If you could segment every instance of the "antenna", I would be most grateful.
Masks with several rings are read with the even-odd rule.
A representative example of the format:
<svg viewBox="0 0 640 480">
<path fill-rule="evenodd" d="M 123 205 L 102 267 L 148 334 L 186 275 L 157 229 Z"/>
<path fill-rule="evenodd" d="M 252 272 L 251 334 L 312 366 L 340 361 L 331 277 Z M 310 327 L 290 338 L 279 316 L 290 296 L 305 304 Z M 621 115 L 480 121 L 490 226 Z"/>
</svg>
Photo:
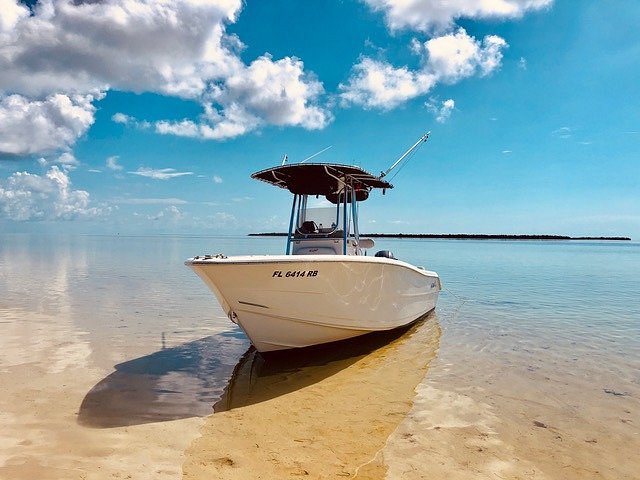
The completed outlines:
<svg viewBox="0 0 640 480">
<path fill-rule="evenodd" d="M 332 145 L 330 145 L 322 150 L 306 158 L 299 163 L 303 163 L 317 156 L 331 148 L 332 148 Z"/>
<path fill-rule="evenodd" d="M 281 166 L 285 165 L 288 159 L 288 155 L 287 154 L 283 154 L 285 155 L 283 156 Z"/>
<path fill-rule="evenodd" d="M 431 132 L 430 131 L 421 136 L 419 140 L 404 153 L 394 164 L 385 171 L 381 173 L 380 178 L 384 177 L 388 174 L 395 168 L 397 167 L 400 162 L 404 159 L 417 148 L 421 143 L 425 142 L 429 137 Z"/>
</svg>

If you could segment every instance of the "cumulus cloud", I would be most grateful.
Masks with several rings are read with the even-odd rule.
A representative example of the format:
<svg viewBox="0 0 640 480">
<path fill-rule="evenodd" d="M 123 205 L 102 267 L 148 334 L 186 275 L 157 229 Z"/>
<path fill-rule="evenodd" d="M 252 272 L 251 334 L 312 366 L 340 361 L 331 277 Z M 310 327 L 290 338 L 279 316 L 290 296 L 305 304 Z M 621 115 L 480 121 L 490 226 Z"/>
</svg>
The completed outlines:
<svg viewBox="0 0 640 480">
<path fill-rule="evenodd" d="M 266 55 L 252 62 L 248 67 L 237 71 L 226 79 L 225 88 L 216 91 L 213 96 L 218 103 L 229 106 L 243 106 L 248 113 L 275 125 L 299 125 L 309 129 L 316 129 L 324 127 L 327 121 L 326 113 L 321 109 L 311 104 L 323 91 L 322 84 L 312 76 L 305 74 L 303 62 L 298 59 L 287 57 L 274 62 L 270 56 Z"/>
<path fill-rule="evenodd" d="M 474 38 L 455 24 L 460 19 L 478 19 L 491 18 L 502 19 L 519 18 L 529 11 L 542 9 L 551 5 L 553 0 L 365 0 L 371 9 L 384 13 L 388 28 L 392 30 L 406 29 L 431 38 L 423 42 L 414 39 L 410 46 L 412 52 L 420 57 L 420 67 L 415 69 L 394 66 L 388 62 L 364 57 L 354 66 L 347 82 L 341 84 L 339 96 L 343 105 L 357 105 L 369 108 L 390 109 L 416 97 L 427 94 L 439 83 L 452 84 L 474 75 L 485 76 L 497 70 L 501 65 L 504 49 L 508 47 L 506 40 L 496 35 L 488 35 L 481 39 Z M 526 68 L 526 62 L 521 59 L 520 68 Z"/>
<path fill-rule="evenodd" d="M 436 117 L 436 121 L 440 123 L 446 122 L 449 118 L 452 112 L 455 107 L 455 101 L 452 99 L 448 99 L 440 103 L 435 99 L 430 99 L 425 105 L 429 111 L 433 113 Z"/>
<path fill-rule="evenodd" d="M 24 18 L 29 16 L 29 9 L 25 6 L 16 1 L 10 0 L 0 0 L 1 13 L 0 16 L 0 35 L 8 35 L 12 32 L 18 22 Z"/>
<path fill-rule="evenodd" d="M 487 75 L 498 68 L 502 59 L 502 49 L 507 46 L 506 41 L 500 37 L 492 35 L 486 36 L 481 42 L 468 35 L 464 29 L 460 28 L 456 32 L 430 39 L 423 45 L 428 56 L 427 67 L 441 82 L 454 83 L 464 78 L 472 76 L 477 72 L 483 75 Z"/>
<path fill-rule="evenodd" d="M 0 152 L 22 155 L 70 147 L 95 121 L 93 101 L 111 89 L 138 92 L 152 92 L 196 100 L 202 103 L 204 113 L 200 121 L 160 122 L 154 126 L 159 133 L 218 139 L 238 136 L 264 125 L 298 126 L 309 129 L 322 128 L 331 117 L 318 103 L 323 90 L 321 83 L 305 71 L 301 61 L 290 57 L 274 60 L 266 55 L 247 65 L 238 57 L 243 45 L 237 37 L 226 32 L 227 25 L 236 21 L 242 6 L 242 0 L 117 0 L 103 1 L 48 0 L 36 3 L 31 10 L 15 0 L 1 0 L 0 20 Z M 140 128 L 152 127 L 148 122 L 135 120 L 123 111 L 111 117 L 115 122 Z"/>
<path fill-rule="evenodd" d="M 193 175 L 193 172 L 179 172 L 172 168 L 156 169 L 141 167 L 137 170 L 128 172 L 128 173 L 158 180 L 167 180 L 173 178 L 182 176 Z"/>
<path fill-rule="evenodd" d="M 95 108 L 92 103 L 95 99 L 100 98 L 99 94 L 72 95 L 58 94 L 49 95 L 42 100 L 33 100 L 18 94 L 14 94 L 4 97 L 0 96 L 0 153 L 7 153 L 15 155 L 22 155 L 47 152 L 70 148 L 77 139 L 84 134 L 93 123 Z M 0 82 L 0 92 L 2 87 Z"/>
<path fill-rule="evenodd" d="M 458 19 L 465 18 L 472 19 L 495 18 L 518 18 L 524 15 L 527 11 L 541 9 L 551 5 L 554 0 L 450 0 L 446 1 L 438 0 L 364 0 L 373 10 L 383 12 L 388 26 L 391 30 L 406 29 L 427 32 L 442 31 L 451 27 Z"/>
<path fill-rule="evenodd" d="M 198 122 L 187 119 L 174 122 L 164 121 L 156 122 L 155 128 L 158 133 L 205 139 L 225 139 L 241 135 L 267 124 L 282 126 L 298 126 L 308 129 L 322 129 L 331 119 L 330 113 L 316 104 L 324 90 L 321 83 L 312 76 L 305 73 L 303 62 L 298 59 L 288 57 L 274 62 L 270 56 L 265 55 L 252 62 L 249 66 L 240 68 L 228 77 L 219 88 L 214 88 L 208 96 L 209 101 L 204 105 L 204 111 Z"/>
<path fill-rule="evenodd" d="M 435 84 L 436 78 L 428 72 L 414 72 L 405 67 L 396 68 L 385 62 L 375 60 L 365 57 L 354 67 L 349 83 L 339 85 L 342 91 L 341 98 L 343 103 L 360 105 L 366 108 L 379 108 L 387 110 L 394 108 L 410 99 L 428 92 Z"/>
<path fill-rule="evenodd" d="M 454 83 L 477 74 L 484 76 L 489 74 L 500 66 L 503 54 L 502 50 L 507 47 L 506 41 L 500 37 L 490 35 L 479 41 L 469 35 L 462 27 L 455 32 L 432 38 L 423 43 L 414 40 L 411 50 L 422 56 L 422 67 L 414 71 L 406 67 L 397 68 L 386 62 L 375 60 L 365 57 L 354 67 L 348 82 L 340 85 L 342 105 L 354 104 L 369 108 L 391 109 L 409 100 L 427 93 L 439 82 Z"/>
<path fill-rule="evenodd" d="M 0 81 L 4 89 L 27 95 L 40 96 L 52 91 L 84 91 L 98 87 L 103 90 L 111 86 L 130 91 L 156 91 L 171 95 L 194 97 L 206 88 L 206 79 L 231 72 L 239 60 L 226 45 L 225 24 L 234 21 L 241 8 L 241 0 L 199 1 L 114 0 L 103 2 L 80 2 L 69 0 L 50 0 L 36 3 L 31 16 L 21 16 L 11 27 L 11 38 L 0 51 Z"/>
<path fill-rule="evenodd" d="M 0 213 L 6 218 L 17 221 L 36 220 L 69 220 L 81 217 L 93 217 L 102 213 L 100 209 L 89 206 L 90 202 L 89 193 L 83 190 L 73 190 L 68 174 L 57 166 L 52 166 L 46 174 L 41 176 L 24 172 L 17 172 L 13 174 L 5 181 L 0 181 Z"/>
<path fill-rule="evenodd" d="M 223 183 L 223 181 L 222 177 L 218 176 L 219 175 L 214 175 L 212 179 L 214 183 L 219 184 Z"/>
<path fill-rule="evenodd" d="M 129 123 L 131 119 L 131 117 L 127 115 L 120 112 L 116 112 L 112 117 L 112 121 L 116 123 L 125 124 L 125 125 Z"/>
</svg>

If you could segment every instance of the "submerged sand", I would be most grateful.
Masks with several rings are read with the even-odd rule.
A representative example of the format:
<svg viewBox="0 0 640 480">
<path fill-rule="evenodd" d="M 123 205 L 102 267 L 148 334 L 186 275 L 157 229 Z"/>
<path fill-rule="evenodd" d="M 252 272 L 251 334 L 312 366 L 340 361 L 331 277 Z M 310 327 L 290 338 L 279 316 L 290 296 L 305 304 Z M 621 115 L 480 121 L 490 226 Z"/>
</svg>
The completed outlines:
<svg viewBox="0 0 640 480">
<path fill-rule="evenodd" d="M 292 476 L 308 476 L 312 478 L 383 478 L 386 470 L 381 452 L 389 435 L 396 429 L 411 408 L 416 386 L 423 378 L 438 349 L 440 327 L 432 315 L 392 342 L 366 354 L 339 359 L 320 365 L 307 365 L 299 369 L 276 368 L 262 375 L 250 367 L 239 372 L 218 407 L 227 410 L 208 417 L 202 428 L 202 437 L 193 442 L 188 451 L 183 473 L 186 479 L 216 478 L 223 479 L 272 478 L 288 478 Z M 275 361 L 282 367 L 297 360 L 286 356 Z M 271 360 L 267 358 L 265 362 L 267 369 Z"/>
<path fill-rule="evenodd" d="M 629 369 L 607 375 L 598 355 L 584 355 L 574 349 L 573 357 L 547 348 L 530 349 L 514 347 L 509 357 L 491 357 L 494 352 L 479 352 L 470 348 L 457 347 L 439 357 L 418 389 L 412 410 L 389 440 L 383 452 L 389 468 L 387 479 L 422 478 L 475 479 L 616 479 L 640 479 L 640 378 L 632 366 L 639 359 L 629 358 Z"/>
<path fill-rule="evenodd" d="M 202 418 L 187 418 L 166 422 L 142 424 L 104 429 L 88 428 L 78 423 L 79 410 L 84 397 L 109 372 L 95 367 L 91 359 L 92 351 L 83 334 L 76 332 L 64 315 L 51 315 L 14 309 L 0 308 L 0 316 L 2 336 L 0 342 L 0 478 L 10 480 L 112 479 L 121 478 L 160 480 L 180 478 L 184 451 L 197 433 Z"/>
<path fill-rule="evenodd" d="M 536 339 L 492 337 L 496 340 L 480 348 L 462 336 L 440 330 L 438 319 L 433 315 L 398 337 L 382 337 L 347 344 L 340 354 L 320 350 L 303 356 L 285 355 L 263 358 L 250 350 L 240 361 L 212 415 L 202 418 L 210 408 L 163 404 L 160 397 L 146 398 L 150 391 L 145 382 L 121 383 L 116 371 L 100 367 L 85 333 L 78 331 L 64 314 L 52 315 L 2 307 L 0 311 L 0 479 L 202 479 L 279 478 L 438 479 L 637 479 L 640 468 L 640 380 L 637 356 L 631 355 L 622 363 L 611 365 L 598 349 L 571 345 L 571 355 L 557 344 L 543 345 Z M 202 379 L 169 370 L 163 378 L 185 397 L 212 388 L 210 383 L 187 384 Z M 156 368 L 156 352 L 127 363 Z M 225 357 L 233 361 L 246 344 L 239 343 Z M 209 356 L 223 355 L 199 340 Z M 206 377 L 210 369 L 202 367 L 198 375 Z M 234 341 L 221 339 L 225 346 Z M 504 353 L 505 342 L 512 346 Z"/>
<path fill-rule="evenodd" d="M 477 347 L 457 337 L 441 337 L 437 319 L 431 318 L 394 342 L 332 370 L 332 364 L 306 370 L 260 376 L 260 369 L 245 365 L 236 373 L 240 385 L 232 386 L 218 408 L 227 410 L 208 417 L 202 428 L 202 436 L 189 447 L 183 473 L 186 479 L 287 478 L 301 476 L 312 478 L 405 479 L 637 479 L 640 468 L 640 380 L 635 357 L 617 371 L 601 364 L 603 358 L 597 350 L 588 348 L 583 351 L 574 346 L 571 355 L 564 349 L 532 344 L 520 338 L 499 339 L 500 347 Z"/>
</svg>

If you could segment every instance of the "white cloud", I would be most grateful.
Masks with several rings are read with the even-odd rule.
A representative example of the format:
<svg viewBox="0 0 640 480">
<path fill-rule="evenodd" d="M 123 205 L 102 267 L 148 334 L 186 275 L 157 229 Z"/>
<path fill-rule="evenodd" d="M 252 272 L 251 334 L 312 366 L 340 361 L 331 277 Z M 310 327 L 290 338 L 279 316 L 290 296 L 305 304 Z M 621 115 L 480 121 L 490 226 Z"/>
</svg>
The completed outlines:
<svg viewBox="0 0 640 480">
<path fill-rule="evenodd" d="M 317 104 L 323 91 L 321 83 L 304 71 L 301 60 L 286 57 L 276 61 L 265 55 L 246 66 L 238 55 L 244 46 L 237 37 L 226 32 L 227 25 L 235 22 L 242 7 L 242 0 L 126 0 L 94 1 L 50 0 L 38 2 L 31 11 L 15 1 L 0 0 L 0 153 L 23 155 L 70 147 L 94 121 L 94 99 L 111 89 L 138 92 L 151 92 L 191 99 L 202 103 L 205 112 L 200 121 L 161 122 L 154 126 L 159 133 L 218 139 L 233 137 L 265 125 L 297 126 L 309 129 L 322 128 L 331 120 L 330 115 Z M 148 122 L 135 120 L 123 111 L 112 116 L 114 122 L 141 128 L 152 127 Z M 48 111 L 65 98 L 69 104 L 57 116 Z"/>
<path fill-rule="evenodd" d="M 178 122 L 160 121 L 155 123 L 156 132 L 162 134 L 169 134 L 187 137 L 204 137 L 204 134 L 201 135 L 199 126 L 194 122 L 190 120 L 183 120 Z"/>
<path fill-rule="evenodd" d="M 141 121 L 132 116 L 130 116 L 120 112 L 116 112 L 111 118 L 112 121 L 116 123 L 121 124 L 125 126 L 132 127 L 140 129 L 149 129 L 154 125 L 150 122 L 146 121 Z"/>
<path fill-rule="evenodd" d="M 39 158 L 37 161 L 41 166 L 46 167 L 53 165 L 58 165 L 62 166 L 66 170 L 72 170 L 76 168 L 80 163 L 71 152 L 64 152 L 56 158 L 52 159 Z"/>
<path fill-rule="evenodd" d="M 394 108 L 404 102 L 429 91 L 435 84 L 435 78 L 427 72 L 412 72 L 407 67 L 396 68 L 387 63 L 365 57 L 358 64 L 353 67 L 353 71 L 348 83 L 339 85 L 342 91 L 341 98 L 344 104 L 353 104 L 360 105 L 366 108 L 380 108 L 386 110 Z"/>
<path fill-rule="evenodd" d="M 124 170 L 122 165 L 118 164 L 119 156 L 111 156 L 106 159 L 106 167 L 111 170 L 114 171 L 120 171 Z"/>
<path fill-rule="evenodd" d="M 500 36 L 486 36 L 481 42 L 468 35 L 464 29 L 460 28 L 455 32 L 433 38 L 422 44 L 414 40 L 412 50 L 416 53 L 422 55 L 422 67 L 414 71 L 406 67 L 397 68 L 387 63 L 365 57 L 354 66 L 348 83 L 340 85 L 342 105 L 356 104 L 367 108 L 377 108 L 388 110 L 416 97 L 426 94 L 439 82 L 454 83 L 478 73 L 484 77 L 499 67 L 502 59 L 502 51 L 508 45 Z"/>
<path fill-rule="evenodd" d="M 123 113 L 120 112 L 116 112 L 112 117 L 112 121 L 116 123 L 125 124 L 125 125 L 129 123 L 131 121 L 131 117 Z"/>
<path fill-rule="evenodd" d="M 487 75 L 499 67 L 502 59 L 502 51 L 507 45 L 504 39 L 493 35 L 487 36 L 480 42 L 467 34 L 465 30 L 460 27 L 456 32 L 430 39 L 424 44 L 424 48 L 428 54 L 427 68 L 440 80 L 449 83 L 454 83 L 464 78 L 470 77 L 479 71 L 481 75 Z"/>
<path fill-rule="evenodd" d="M 43 100 L 33 100 L 17 94 L 4 97 L 0 96 L 0 153 L 7 153 L 17 155 L 24 155 L 69 148 L 78 138 L 84 134 L 93 123 L 95 108 L 92 104 L 93 100 L 101 96 L 92 94 L 74 95 L 55 94 L 48 96 Z"/>
<path fill-rule="evenodd" d="M 455 107 L 455 101 L 452 99 L 448 99 L 440 103 L 435 99 L 431 98 L 425 105 L 429 111 L 436 115 L 436 120 L 440 123 L 446 122 L 449 118 L 452 112 Z"/>
<path fill-rule="evenodd" d="M 528 11 L 540 9 L 551 5 L 554 0 L 403 0 L 364 0 L 372 9 L 383 12 L 388 26 L 391 30 L 406 29 L 426 32 L 441 31 L 448 29 L 459 19 L 464 18 L 472 19 L 487 18 L 518 18 Z"/>
<path fill-rule="evenodd" d="M 157 221 L 162 220 L 170 222 L 175 222 L 180 220 L 184 218 L 184 214 L 174 205 L 172 205 L 160 211 L 157 215 L 151 216 L 146 217 L 151 220 Z"/>
<path fill-rule="evenodd" d="M 81 217 L 93 217 L 102 213 L 100 209 L 93 207 L 89 207 L 90 200 L 89 193 L 83 190 L 73 190 L 68 174 L 56 166 L 52 166 L 46 174 L 41 176 L 24 172 L 17 172 L 13 174 L 5 181 L 0 183 L 0 214 L 5 217 L 16 221 L 39 220 L 69 220 Z"/>
<path fill-rule="evenodd" d="M 45 95 L 53 91 L 84 91 L 97 88 L 104 90 L 110 87 L 131 91 L 153 91 L 187 97 L 197 96 L 205 90 L 207 79 L 228 74 L 239 60 L 225 45 L 224 24 L 234 21 L 241 7 L 241 0 L 194 1 L 114 0 L 107 2 L 77 2 L 69 0 L 38 2 L 32 16 L 23 17 L 11 27 L 12 42 L 7 42 L 0 52 L 0 82 L 5 90 L 35 96 Z"/>
<path fill-rule="evenodd" d="M 282 126 L 298 126 L 308 129 L 323 129 L 331 119 L 330 113 L 317 105 L 318 99 L 324 91 L 321 83 L 304 72 L 304 65 L 300 60 L 288 57 L 275 61 L 270 56 L 265 55 L 252 62 L 249 66 L 239 68 L 227 77 L 220 87 L 216 88 L 207 96 L 208 102 L 204 104 L 204 111 L 198 123 L 187 119 L 173 122 L 159 121 L 154 125 L 158 133 L 205 139 L 224 139 L 239 136 L 267 124 Z"/>
<path fill-rule="evenodd" d="M 25 6 L 14 0 L 0 0 L 0 40 L 2 40 L 2 35 L 9 36 L 14 30 L 18 22 L 29 16 L 29 9 Z"/>
<path fill-rule="evenodd" d="M 57 159 L 57 163 L 58 163 L 65 166 L 69 168 L 73 168 L 78 166 L 80 163 L 71 152 L 63 152 Z"/>
<path fill-rule="evenodd" d="M 392 30 L 406 29 L 432 37 L 422 43 L 416 39 L 411 41 L 410 50 L 421 57 L 421 67 L 416 69 L 405 67 L 396 67 L 384 61 L 367 58 L 362 59 L 354 66 L 348 81 L 340 85 L 342 105 L 354 104 L 369 108 L 390 109 L 416 97 L 426 94 L 439 83 L 454 83 L 475 75 L 485 76 L 497 70 L 501 65 L 504 49 L 509 46 L 504 39 L 495 35 L 487 35 L 481 40 L 472 37 L 462 28 L 455 26 L 458 19 L 506 19 L 519 18 L 529 11 L 538 10 L 552 5 L 552 0 L 364 0 L 372 9 L 383 13 L 388 27 Z M 520 68 L 526 68 L 526 62 L 522 57 L 519 64 Z"/>
<path fill-rule="evenodd" d="M 250 114 L 275 125 L 298 125 L 310 129 L 324 128 L 328 120 L 326 112 L 311 104 L 323 91 L 322 84 L 312 77 L 305 74 L 302 61 L 288 57 L 275 61 L 269 56 L 265 55 L 252 62 L 248 67 L 237 71 L 226 79 L 226 88 L 215 92 L 214 97 L 219 103 L 225 106 L 241 105 Z"/>
<path fill-rule="evenodd" d="M 167 180 L 173 178 L 182 176 L 193 175 L 193 172 L 179 172 L 172 168 L 156 169 L 148 168 L 144 167 L 140 167 L 137 171 L 131 171 L 127 173 L 141 176 L 159 180 Z"/>
<path fill-rule="evenodd" d="M 222 177 L 218 176 L 219 175 L 214 175 L 212 180 L 213 180 L 214 183 L 219 184 L 223 183 L 223 181 Z"/>
</svg>

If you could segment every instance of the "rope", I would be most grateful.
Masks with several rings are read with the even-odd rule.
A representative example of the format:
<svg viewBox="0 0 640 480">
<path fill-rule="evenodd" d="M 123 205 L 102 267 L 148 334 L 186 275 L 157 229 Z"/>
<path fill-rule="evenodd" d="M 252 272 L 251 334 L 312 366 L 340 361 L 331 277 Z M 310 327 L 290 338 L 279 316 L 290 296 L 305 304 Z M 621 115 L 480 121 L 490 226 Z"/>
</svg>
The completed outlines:
<svg viewBox="0 0 640 480">
<path fill-rule="evenodd" d="M 391 182 L 409 162 L 415 155 L 418 149 L 416 149 L 407 156 L 403 161 L 399 168 L 393 174 L 388 181 Z"/>
<path fill-rule="evenodd" d="M 444 290 L 455 298 L 459 302 L 457 306 L 455 307 L 451 317 L 451 321 L 454 321 L 458 315 L 464 304 L 471 300 L 471 299 L 467 297 L 463 297 L 458 295 L 448 288 L 444 286 Z"/>
</svg>

